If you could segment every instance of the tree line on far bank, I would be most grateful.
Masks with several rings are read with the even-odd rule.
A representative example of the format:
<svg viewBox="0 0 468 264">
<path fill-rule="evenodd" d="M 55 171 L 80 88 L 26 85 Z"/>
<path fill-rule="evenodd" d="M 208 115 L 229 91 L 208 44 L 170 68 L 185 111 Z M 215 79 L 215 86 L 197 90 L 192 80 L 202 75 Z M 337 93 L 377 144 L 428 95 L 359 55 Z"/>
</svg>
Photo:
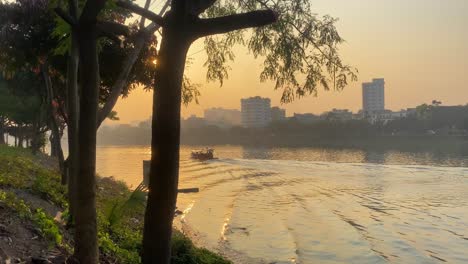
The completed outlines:
<svg viewBox="0 0 468 264">
<path fill-rule="evenodd" d="M 452 106 L 448 107 L 423 104 L 417 107 L 415 112 L 406 117 L 384 122 L 371 123 L 365 120 L 350 120 L 346 121 L 336 120 L 323 120 L 305 123 L 293 118 L 287 120 L 275 122 L 264 128 L 247 128 L 236 126 L 225 128 L 214 125 L 208 125 L 204 123 L 194 124 L 187 124 L 182 120 L 181 140 L 182 144 L 197 145 L 208 144 L 212 145 L 221 144 L 288 146 L 308 146 L 329 140 L 360 140 L 371 139 L 381 136 L 429 136 L 433 135 L 444 136 L 468 136 L 468 106 Z M 151 141 L 150 133 L 151 127 L 147 120 L 135 126 L 129 125 L 121 125 L 110 127 L 104 127 L 99 131 L 98 140 L 99 144 L 118 145 L 149 145 Z"/>
</svg>

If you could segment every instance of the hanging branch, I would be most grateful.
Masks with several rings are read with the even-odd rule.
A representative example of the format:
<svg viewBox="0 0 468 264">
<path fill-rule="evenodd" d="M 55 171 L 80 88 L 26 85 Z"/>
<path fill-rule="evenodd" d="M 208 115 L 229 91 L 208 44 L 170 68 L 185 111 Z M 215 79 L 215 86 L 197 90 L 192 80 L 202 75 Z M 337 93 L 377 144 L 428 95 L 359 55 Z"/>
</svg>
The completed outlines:
<svg viewBox="0 0 468 264">
<path fill-rule="evenodd" d="M 274 11 L 270 10 L 260 10 L 258 11 L 254 11 L 242 14 L 236 14 L 222 17 L 206 19 L 200 19 L 196 22 L 195 26 L 195 33 L 197 38 L 211 35 L 228 33 L 232 31 L 237 30 L 254 27 L 258 27 L 270 24 L 276 22 L 278 19 L 278 15 Z"/>
</svg>

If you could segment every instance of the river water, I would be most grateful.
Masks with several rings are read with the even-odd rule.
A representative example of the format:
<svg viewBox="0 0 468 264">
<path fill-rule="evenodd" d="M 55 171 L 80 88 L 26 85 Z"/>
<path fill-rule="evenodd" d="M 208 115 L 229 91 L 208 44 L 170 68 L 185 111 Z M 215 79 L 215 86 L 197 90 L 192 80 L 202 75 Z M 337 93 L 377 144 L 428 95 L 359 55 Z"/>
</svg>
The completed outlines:
<svg viewBox="0 0 468 264">
<path fill-rule="evenodd" d="M 340 150 L 301 148 L 247 148 L 232 146 L 216 146 L 216 156 L 220 159 L 207 162 L 192 161 L 189 157 L 191 148 L 183 147 L 181 151 L 180 187 L 199 187 L 201 192 L 193 194 L 180 194 L 177 207 L 185 213 L 176 219 L 176 225 L 194 239 L 197 244 L 220 252 L 239 263 L 468 263 L 468 157 L 462 154 L 383 152 L 372 152 L 357 150 Z M 97 164 L 98 173 L 104 176 L 111 176 L 124 181 L 130 186 L 137 186 L 142 180 L 142 160 L 150 158 L 150 148 L 143 146 L 100 146 L 98 150 Z"/>
</svg>

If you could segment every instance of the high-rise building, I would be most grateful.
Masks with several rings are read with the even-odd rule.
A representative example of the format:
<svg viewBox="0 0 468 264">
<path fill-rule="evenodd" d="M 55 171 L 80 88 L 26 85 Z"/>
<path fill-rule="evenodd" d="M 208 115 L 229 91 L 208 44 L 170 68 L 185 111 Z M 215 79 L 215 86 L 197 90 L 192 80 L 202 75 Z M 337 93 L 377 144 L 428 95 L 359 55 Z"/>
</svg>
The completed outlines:
<svg viewBox="0 0 468 264">
<path fill-rule="evenodd" d="M 273 122 L 278 121 L 282 121 L 286 119 L 286 110 L 278 107 L 272 107 L 271 110 L 271 121 Z"/>
<path fill-rule="evenodd" d="M 245 127 L 264 127 L 268 125 L 271 121 L 271 102 L 269 98 L 262 98 L 257 96 L 252 98 L 241 99 L 241 109 L 242 125 Z"/>
<path fill-rule="evenodd" d="M 233 109 L 216 108 L 212 108 L 210 109 L 206 109 L 204 112 L 204 117 L 207 123 L 211 125 L 216 125 L 222 127 L 226 127 L 237 126 L 241 125 L 241 113 L 239 110 Z"/>
<path fill-rule="evenodd" d="M 381 79 L 375 79 L 371 82 L 362 84 L 363 108 L 364 115 L 367 116 L 384 111 L 385 109 L 385 81 L 382 77 Z"/>
</svg>

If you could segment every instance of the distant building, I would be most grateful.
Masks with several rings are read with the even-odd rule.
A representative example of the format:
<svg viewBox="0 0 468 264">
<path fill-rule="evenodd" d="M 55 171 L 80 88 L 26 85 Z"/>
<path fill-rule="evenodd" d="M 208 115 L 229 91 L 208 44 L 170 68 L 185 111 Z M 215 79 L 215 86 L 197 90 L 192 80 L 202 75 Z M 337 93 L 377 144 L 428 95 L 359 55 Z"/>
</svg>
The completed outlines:
<svg viewBox="0 0 468 264">
<path fill-rule="evenodd" d="M 372 123 L 381 122 L 385 124 L 386 123 L 390 121 L 407 117 L 408 113 L 406 110 L 402 110 L 394 112 L 394 111 L 389 110 L 385 110 L 383 111 L 375 112 L 369 115 L 367 115 L 367 120 Z"/>
<path fill-rule="evenodd" d="M 363 108 L 363 112 L 366 117 L 377 113 L 385 111 L 385 81 L 382 77 L 382 79 L 373 79 L 373 81 L 369 83 L 363 83 L 362 86 Z"/>
<path fill-rule="evenodd" d="M 306 113 L 302 114 L 298 113 L 294 113 L 294 114 L 292 118 L 302 123 L 307 124 L 319 121 L 321 118 L 321 117 L 311 113 Z"/>
<path fill-rule="evenodd" d="M 353 113 L 347 109 L 332 109 L 332 111 L 324 113 L 322 119 L 328 120 L 332 120 L 345 121 L 353 119 Z"/>
<path fill-rule="evenodd" d="M 228 127 L 237 126 L 241 125 L 241 112 L 238 110 L 232 109 L 216 108 L 212 108 L 210 109 L 206 109 L 204 112 L 204 117 L 207 124 L 220 126 L 221 127 Z"/>
<path fill-rule="evenodd" d="M 182 120 L 181 124 L 182 128 L 198 128 L 203 126 L 206 125 L 206 122 L 204 118 L 201 118 L 194 115 L 191 115 L 190 117 L 184 120 Z"/>
<path fill-rule="evenodd" d="M 268 125 L 271 121 L 271 100 L 268 98 L 262 98 L 258 96 L 244 99 L 241 99 L 241 111 L 242 125 L 245 127 L 264 127 Z"/>
<path fill-rule="evenodd" d="M 273 122 L 278 121 L 282 121 L 286 119 L 286 110 L 278 107 L 272 107 L 271 110 L 271 121 Z"/>
</svg>

